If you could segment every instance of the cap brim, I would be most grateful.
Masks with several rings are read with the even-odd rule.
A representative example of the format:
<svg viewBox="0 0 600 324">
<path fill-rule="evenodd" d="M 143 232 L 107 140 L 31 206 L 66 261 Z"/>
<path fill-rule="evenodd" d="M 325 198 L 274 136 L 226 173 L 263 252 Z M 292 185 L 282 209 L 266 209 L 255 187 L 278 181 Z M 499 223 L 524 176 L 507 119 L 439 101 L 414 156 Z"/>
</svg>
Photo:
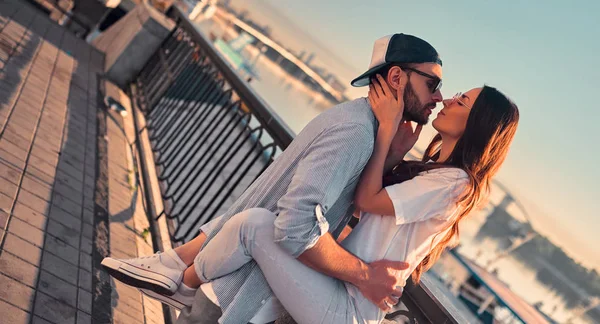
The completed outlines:
<svg viewBox="0 0 600 324">
<path fill-rule="evenodd" d="M 390 63 L 385 63 L 371 68 L 353 80 L 351 81 L 351 85 L 355 87 L 361 87 L 369 85 L 371 76 L 384 67 Z"/>
</svg>

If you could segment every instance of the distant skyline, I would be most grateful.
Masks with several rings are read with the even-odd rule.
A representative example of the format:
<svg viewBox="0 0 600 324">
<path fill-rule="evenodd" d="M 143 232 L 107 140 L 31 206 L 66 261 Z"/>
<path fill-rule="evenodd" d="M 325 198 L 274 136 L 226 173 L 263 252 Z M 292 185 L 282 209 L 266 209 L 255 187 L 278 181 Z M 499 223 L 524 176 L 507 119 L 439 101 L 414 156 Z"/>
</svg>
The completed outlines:
<svg viewBox="0 0 600 324">
<path fill-rule="evenodd" d="M 274 37 L 285 40 L 285 45 L 300 50 L 315 51 L 316 63 L 325 65 L 346 82 L 367 69 L 374 40 L 382 36 L 397 32 L 417 35 L 432 43 L 439 51 L 444 61 L 444 96 L 449 97 L 456 93 L 487 83 L 498 88 L 514 100 L 520 108 L 521 120 L 518 133 L 508 158 L 498 177 L 527 207 L 535 228 L 585 266 L 600 269 L 600 235 L 600 191 L 596 187 L 600 180 L 600 172 L 596 164 L 600 154 L 594 149 L 600 137 L 595 130 L 600 114 L 594 104 L 600 70 L 597 56 L 600 51 L 600 24 L 597 16 L 600 11 L 600 1 L 546 1 L 541 5 L 530 2 L 468 1 L 433 3 L 419 3 L 404 1 L 341 1 L 239 0 L 230 2 L 235 7 L 245 6 L 255 20 L 270 24 Z M 417 145 L 423 148 L 435 133 L 429 125 Z M 348 91 L 351 98 L 366 95 L 365 87 Z"/>
<path fill-rule="evenodd" d="M 262 33 L 291 54 L 308 66 L 311 70 L 322 78 L 324 82 L 343 95 L 347 93 L 347 91 L 350 86 L 343 76 L 340 80 L 339 69 L 330 69 L 330 62 L 324 61 L 320 61 L 318 56 L 315 61 L 315 53 L 312 48 L 315 42 L 312 40 L 312 46 L 308 48 L 304 48 L 299 43 L 286 39 L 285 34 L 278 30 L 273 31 L 272 24 L 264 21 L 282 15 L 275 11 L 269 6 L 266 15 L 264 10 L 252 13 L 247 9 L 242 6 L 231 5 L 231 1 L 223 1 L 222 5 L 233 12 L 238 18 L 257 30 L 258 32 Z M 336 100 L 345 101 L 343 97 Z M 287 26 L 291 25 L 288 20 Z M 327 58 L 331 55 L 325 55 Z"/>
</svg>

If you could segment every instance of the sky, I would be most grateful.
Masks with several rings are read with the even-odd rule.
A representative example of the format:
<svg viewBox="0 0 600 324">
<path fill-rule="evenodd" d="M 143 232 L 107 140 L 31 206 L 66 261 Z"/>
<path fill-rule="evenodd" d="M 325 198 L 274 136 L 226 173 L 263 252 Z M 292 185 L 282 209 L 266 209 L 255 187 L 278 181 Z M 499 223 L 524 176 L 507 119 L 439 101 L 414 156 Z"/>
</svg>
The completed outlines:
<svg viewBox="0 0 600 324">
<path fill-rule="evenodd" d="M 401 32 L 418 36 L 428 41 L 438 50 L 444 63 L 444 86 L 441 93 L 446 97 L 486 84 L 496 87 L 510 97 L 519 107 L 521 115 L 519 129 L 507 160 L 497 177 L 526 206 L 534 227 L 584 265 L 600 270 L 600 188 L 600 172 L 598 166 L 600 136 L 597 132 L 600 113 L 596 105 L 600 73 L 600 1 L 455 1 L 271 0 L 245 0 L 243 5 L 247 6 L 253 18 L 272 27 L 274 37 L 295 50 L 312 49 L 318 57 L 314 64 L 323 64 L 347 82 L 368 68 L 374 40 L 385 35 Z M 424 147 L 435 132 L 430 128 L 423 131 L 418 146 Z M 349 90 L 350 98 L 365 95 L 366 89 Z M 231 1 L 234 6 L 242 1 Z"/>
</svg>

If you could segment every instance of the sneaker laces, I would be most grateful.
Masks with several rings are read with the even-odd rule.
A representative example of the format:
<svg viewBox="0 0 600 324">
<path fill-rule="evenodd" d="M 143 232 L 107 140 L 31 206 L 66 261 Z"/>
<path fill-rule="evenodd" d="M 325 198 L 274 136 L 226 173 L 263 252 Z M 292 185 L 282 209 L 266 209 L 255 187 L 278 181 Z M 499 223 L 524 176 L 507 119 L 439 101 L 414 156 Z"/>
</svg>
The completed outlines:
<svg viewBox="0 0 600 324">
<path fill-rule="evenodd" d="M 151 255 L 138 258 L 138 259 L 142 260 L 143 259 L 153 259 L 159 256 L 160 253 L 156 253 L 156 254 Z M 140 265 L 140 266 L 144 267 L 145 266 L 142 262 Z M 150 268 L 149 264 L 148 266 L 147 264 L 147 268 Z"/>
<path fill-rule="evenodd" d="M 142 257 L 138 258 L 140 259 L 144 259 L 155 258 L 159 256 L 159 253 L 151 255 Z"/>
</svg>

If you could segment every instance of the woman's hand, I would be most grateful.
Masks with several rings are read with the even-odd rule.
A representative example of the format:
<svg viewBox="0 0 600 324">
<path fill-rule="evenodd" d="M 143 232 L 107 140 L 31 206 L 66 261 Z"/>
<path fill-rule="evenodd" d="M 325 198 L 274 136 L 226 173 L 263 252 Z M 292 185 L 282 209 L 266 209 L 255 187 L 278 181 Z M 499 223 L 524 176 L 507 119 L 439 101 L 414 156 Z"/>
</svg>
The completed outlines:
<svg viewBox="0 0 600 324">
<path fill-rule="evenodd" d="M 404 108 L 404 101 L 403 96 L 407 78 L 404 72 L 400 77 L 396 99 L 391 90 L 380 75 L 377 75 L 377 80 L 374 80 L 369 91 L 369 100 L 374 114 L 379 121 L 379 125 L 373 151 L 369 161 L 364 169 L 355 193 L 355 198 L 354 202 L 358 209 L 371 213 L 383 215 L 394 215 L 394 210 L 392 202 L 387 193 L 382 186 L 382 180 L 386 165 L 386 161 L 394 162 L 387 158 L 394 138 L 398 130 L 399 125 L 402 121 Z"/>
<path fill-rule="evenodd" d="M 406 73 L 400 76 L 399 85 L 396 91 L 396 98 L 393 94 L 392 91 L 381 75 L 377 74 L 376 79 L 369 86 L 369 91 L 368 98 L 373 112 L 381 127 L 391 131 L 394 135 L 403 117 L 404 105 L 403 96 L 407 81 Z"/>
<path fill-rule="evenodd" d="M 388 155 L 388 158 L 394 160 L 395 164 L 399 163 L 412 148 L 416 143 L 423 127 L 424 126 L 419 124 L 413 129 L 411 121 L 401 121 L 401 122 L 391 143 L 390 148 Z"/>
</svg>

